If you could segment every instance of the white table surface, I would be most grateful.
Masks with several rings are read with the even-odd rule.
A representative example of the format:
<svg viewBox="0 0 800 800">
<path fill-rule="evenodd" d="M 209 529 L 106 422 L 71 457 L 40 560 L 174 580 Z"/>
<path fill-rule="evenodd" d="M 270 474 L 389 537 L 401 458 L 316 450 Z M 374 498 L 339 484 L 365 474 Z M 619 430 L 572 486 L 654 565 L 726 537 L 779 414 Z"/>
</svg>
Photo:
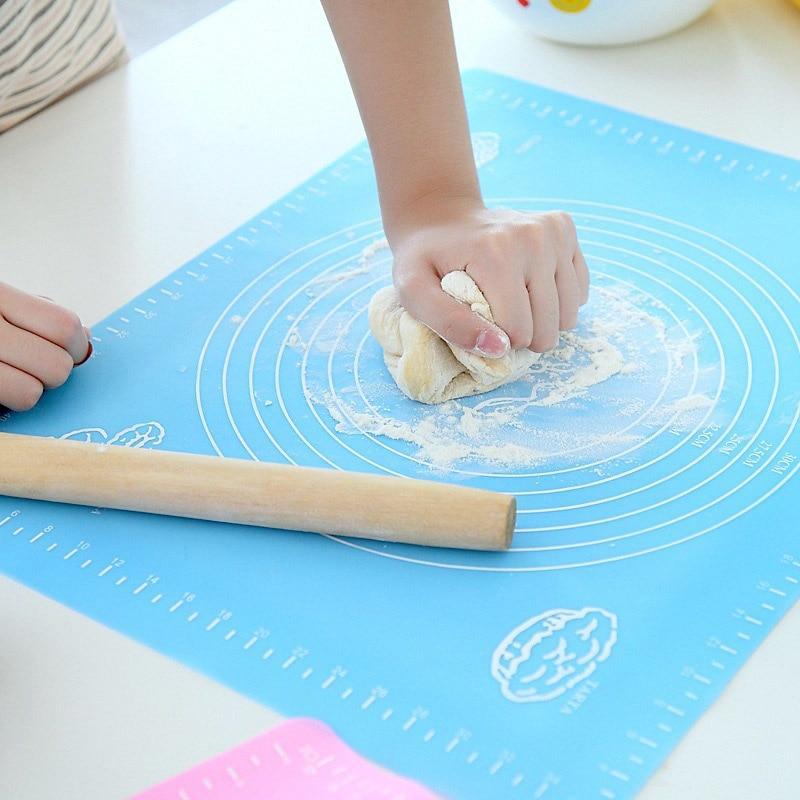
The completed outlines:
<svg viewBox="0 0 800 800">
<path fill-rule="evenodd" d="M 361 138 L 362 132 L 342 67 L 316 0 L 241 0 L 0 138 L 0 278 L 73 306 L 89 322 L 97 320 L 253 215 Z M 9 580 L 0 577 L 0 797 L 16 800 L 107 800 L 126 797 L 275 724 L 278 715 L 192 671 Z M 677 35 L 646 45 L 604 50 L 569 48 L 543 42 L 514 28 L 482 2 L 459 0 L 454 9 L 462 66 L 481 66 L 800 159 L 800 14 L 783 0 L 722 0 L 711 15 Z M 796 755 L 800 750 L 800 608 L 794 609 L 734 680 L 719 702 L 701 719 L 640 796 L 645 800 L 792 799 L 800 797 Z"/>
</svg>

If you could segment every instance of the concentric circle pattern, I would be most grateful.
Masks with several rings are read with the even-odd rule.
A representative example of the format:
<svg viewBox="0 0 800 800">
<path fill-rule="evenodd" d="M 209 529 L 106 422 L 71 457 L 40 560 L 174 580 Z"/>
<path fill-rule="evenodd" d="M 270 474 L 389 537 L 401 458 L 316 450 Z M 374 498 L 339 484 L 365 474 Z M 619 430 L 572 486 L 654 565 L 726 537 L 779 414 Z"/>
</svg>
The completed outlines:
<svg viewBox="0 0 800 800">
<path fill-rule="evenodd" d="M 519 525 L 510 554 L 465 553 L 335 538 L 341 544 L 387 558 L 445 568 L 512 572 L 563 569 L 641 556 L 695 539 L 750 511 L 779 488 L 798 467 L 777 468 L 784 453 L 797 444 L 800 298 L 772 269 L 731 244 L 685 224 L 640 211 L 560 198 L 498 198 L 495 203 L 533 211 L 559 207 L 573 213 L 593 276 L 593 293 L 577 335 L 583 346 L 561 350 L 562 360 L 543 359 L 527 381 L 437 410 L 407 401 L 394 386 L 368 329 L 366 309 L 373 292 L 391 281 L 389 251 L 372 246 L 382 237 L 379 220 L 364 221 L 300 248 L 265 269 L 233 298 L 209 332 L 197 367 L 197 406 L 210 443 L 220 455 L 452 481 L 517 495 Z M 464 451 L 444 462 L 440 454 L 453 444 L 445 433 L 466 412 L 472 421 L 507 412 L 510 423 L 492 430 L 495 447 Z M 611 358 L 621 355 L 625 364 L 606 380 L 588 381 L 585 390 L 560 395 L 559 376 L 577 386 L 594 366 L 586 362 L 587 352 L 603 345 L 598 326 L 602 320 Z"/>
</svg>

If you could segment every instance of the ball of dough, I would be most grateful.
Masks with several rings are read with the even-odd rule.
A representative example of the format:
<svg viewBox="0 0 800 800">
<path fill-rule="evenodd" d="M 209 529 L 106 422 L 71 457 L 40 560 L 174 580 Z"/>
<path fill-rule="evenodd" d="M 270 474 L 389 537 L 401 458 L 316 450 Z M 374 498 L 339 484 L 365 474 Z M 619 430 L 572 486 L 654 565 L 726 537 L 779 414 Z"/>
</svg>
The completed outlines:
<svg viewBox="0 0 800 800">
<path fill-rule="evenodd" d="M 403 308 L 393 286 L 388 286 L 378 291 L 371 300 L 369 311 L 369 324 L 373 334 L 383 349 L 385 362 L 399 388 L 411 399 L 430 404 L 434 404 L 465 396 L 489 391 L 521 377 L 540 356 L 526 349 L 511 351 L 501 359 L 486 358 L 447 343 L 425 325 L 414 318 Z M 489 304 L 470 276 L 462 271 L 453 271 L 445 275 L 441 282 L 442 289 L 457 300 L 470 306 L 471 310 L 489 321 L 494 322 Z"/>
</svg>

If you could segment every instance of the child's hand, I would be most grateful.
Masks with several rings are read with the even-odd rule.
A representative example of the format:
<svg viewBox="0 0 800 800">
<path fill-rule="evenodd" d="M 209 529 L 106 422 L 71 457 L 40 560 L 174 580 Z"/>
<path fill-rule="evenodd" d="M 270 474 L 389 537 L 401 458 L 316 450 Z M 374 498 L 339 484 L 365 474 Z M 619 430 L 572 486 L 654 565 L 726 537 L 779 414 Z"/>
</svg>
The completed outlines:
<svg viewBox="0 0 800 800">
<path fill-rule="evenodd" d="M 18 411 L 29 410 L 38 402 L 45 388 L 52 388 L 62 385 L 68 378 L 75 366 L 84 362 L 91 354 L 88 332 L 74 313 L 58 306 L 48 300 L 26 294 L 0 281 L 0 405 Z"/>
<path fill-rule="evenodd" d="M 578 308 L 588 299 L 589 271 L 579 246 L 573 221 L 568 214 L 557 212 L 538 214 L 486 208 L 471 198 L 429 196 L 404 212 L 388 233 L 395 257 L 394 280 L 401 302 L 411 314 L 453 345 L 491 357 L 504 356 L 509 346 L 543 352 L 556 346 L 560 330 L 572 329 L 577 324 Z M 498 327 L 492 325 L 441 291 L 440 278 L 452 270 L 467 270 L 488 301 Z"/>
</svg>

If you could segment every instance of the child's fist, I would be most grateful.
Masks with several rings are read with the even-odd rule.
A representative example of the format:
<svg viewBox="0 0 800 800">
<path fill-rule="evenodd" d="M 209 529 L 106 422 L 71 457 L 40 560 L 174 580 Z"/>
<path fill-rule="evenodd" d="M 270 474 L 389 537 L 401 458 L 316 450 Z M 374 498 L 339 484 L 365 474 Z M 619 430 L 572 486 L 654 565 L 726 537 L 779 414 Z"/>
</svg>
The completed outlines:
<svg viewBox="0 0 800 800">
<path fill-rule="evenodd" d="M 413 315 L 451 344 L 492 357 L 503 356 L 509 347 L 543 352 L 557 346 L 559 331 L 573 328 L 577 323 L 578 309 L 588 298 L 589 272 L 577 240 L 575 225 L 568 213 L 554 212 L 538 214 L 486 208 L 472 199 L 429 197 L 408 210 L 389 235 L 395 258 L 394 279 L 402 305 Z M 439 285 L 443 275 L 454 270 L 466 270 L 488 301 L 497 325 L 493 326 L 444 293 Z"/>
<path fill-rule="evenodd" d="M 0 281 L 0 405 L 16 411 L 29 410 L 37 403 L 45 389 L 60 386 L 67 380 L 74 367 L 84 362 L 91 354 L 90 336 L 76 315 L 46 299 L 26 294 Z"/>
</svg>

